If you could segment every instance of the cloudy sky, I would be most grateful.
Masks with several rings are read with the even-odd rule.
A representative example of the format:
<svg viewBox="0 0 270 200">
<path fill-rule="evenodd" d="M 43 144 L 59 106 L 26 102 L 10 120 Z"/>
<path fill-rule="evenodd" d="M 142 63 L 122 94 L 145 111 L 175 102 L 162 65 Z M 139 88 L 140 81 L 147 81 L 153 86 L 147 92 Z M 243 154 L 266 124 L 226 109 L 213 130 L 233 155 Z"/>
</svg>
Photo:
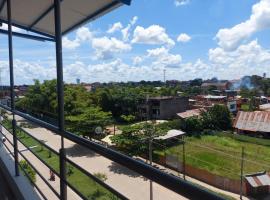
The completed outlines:
<svg viewBox="0 0 270 200">
<path fill-rule="evenodd" d="M 75 82 L 77 78 L 84 82 L 94 82 L 156 80 L 163 80 L 163 70 L 166 69 L 166 79 L 188 80 L 195 78 L 208 78 L 217 77 L 223 79 L 234 79 L 246 75 L 256 74 L 261 75 L 265 72 L 270 74 L 270 0 L 133 0 L 132 6 L 124 6 L 99 19 L 63 37 L 64 77 L 66 82 Z M 56 74 L 55 65 L 55 48 L 53 43 L 32 41 L 18 38 L 14 38 L 14 46 L 15 84 L 31 84 L 33 79 L 45 80 L 55 78 Z M 1 82 L 7 84 L 9 80 L 8 71 L 8 60 L 7 37 L 0 35 L 0 58 Z M 6 28 L 5 24 L 2 28 Z M 14 31 L 22 31 L 18 29 Z"/>
</svg>

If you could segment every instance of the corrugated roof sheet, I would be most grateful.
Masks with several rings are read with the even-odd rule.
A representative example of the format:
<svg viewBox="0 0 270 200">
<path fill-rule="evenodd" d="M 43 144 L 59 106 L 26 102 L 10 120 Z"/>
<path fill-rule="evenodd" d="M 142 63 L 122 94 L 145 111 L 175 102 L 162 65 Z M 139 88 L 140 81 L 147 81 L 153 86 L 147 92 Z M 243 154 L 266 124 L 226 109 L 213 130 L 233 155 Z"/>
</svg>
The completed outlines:
<svg viewBox="0 0 270 200">
<path fill-rule="evenodd" d="M 247 175 L 246 174 L 245 178 L 252 187 L 269 186 L 270 186 L 270 178 L 269 174 L 265 173 L 267 172 L 264 172 L 255 174 Z"/>
<path fill-rule="evenodd" d="M 259 111 L 249 112 L 239 111 L 236 118 L 234 125 L 235 128 L 242 130 L 257 132 L 270 132 L 270 112 L 268 111 Z"/>
<path fill-rule="evenodd" d="M 11 0 L 12 24 L 20 28 L 28 29 L 30 31 L 36 31 L 47 35 L 54 36 L 54 11 L 53 7 L 54 3 L 54 0 Z M 123 3 L 130 4 L 130 0 L 61 0 L 61 8 L 62 32 L 65 34 L 81 25 L 86 22 L 94 20 L 99 17 L 122 5 Z M 5 22 L 7 21 L 7 6 L 5 0 L 0 0 L 0 4 L 3 8 L 0 14 L 0 21 Z"/>
<path fill-rule="evenodd" d="M 195 109 L 184 111 L 186 112 L 177 113 L 177 114 L 179 117 L 184 119 L 192 117 L 199 116 L 202 114 L 200 113 L 207 111 L 203 108 L 198 108 L 200 109 Z"/>
<path fill-rule="evenodd" d="M 266 111 L 270 111 L 270 103 L 266 104 L 264 104 L 259 106 L 260 110 Z"/>
<path fill-rule="evenodd" d="M 173 138 L 181 135 L 185 135 L 185 132 L 184 132 L 180 130 L 179 130 L 171 129 L 173 130 L 169 130 L 166 135 L 157 137 L 154 139 L 161 140 L 165 140 Z"/>
</svg>

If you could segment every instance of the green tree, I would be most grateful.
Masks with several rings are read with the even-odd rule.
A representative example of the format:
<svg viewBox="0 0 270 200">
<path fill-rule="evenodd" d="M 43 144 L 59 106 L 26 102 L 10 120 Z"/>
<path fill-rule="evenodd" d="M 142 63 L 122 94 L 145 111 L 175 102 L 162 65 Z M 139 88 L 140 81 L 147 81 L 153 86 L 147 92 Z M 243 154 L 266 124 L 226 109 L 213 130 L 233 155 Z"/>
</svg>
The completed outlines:
<svg viewBox="0 0 270 200">
<path fill-rule="evenodd" d="M 107 125 L 111 123 L 112 119 L 111 117 L 111 113 L 102 111 L 99 107 L 93 107 L 91 106 L 84 109 L 81 109 L 79 114 L 75 115 L 71 115 L 66 117 L 66 121 L 67 129 L 72 132 L 76 133 L 83 136 L 87 136 L 91 138 L 98 135 L 102 134 L 101 130 Z"/>
<path fill-rule="evenodd" d="M 188 133 L 198 133 L 202 131 L 203 129 L 203 124 L 201 119 L 197 117 L 189 117 L 191 118 L 187 118 L 185 121 L 184 130 Z"/>
<path fill-rule="evenodd" d="M 203 113 L 202 116 L 203 127 L 206 129 L 227 130 L 232 128 L 232 119 L 231 114 L 226 105 L 215 105 L 209 109 L 208 111 Z"/>
</svg>

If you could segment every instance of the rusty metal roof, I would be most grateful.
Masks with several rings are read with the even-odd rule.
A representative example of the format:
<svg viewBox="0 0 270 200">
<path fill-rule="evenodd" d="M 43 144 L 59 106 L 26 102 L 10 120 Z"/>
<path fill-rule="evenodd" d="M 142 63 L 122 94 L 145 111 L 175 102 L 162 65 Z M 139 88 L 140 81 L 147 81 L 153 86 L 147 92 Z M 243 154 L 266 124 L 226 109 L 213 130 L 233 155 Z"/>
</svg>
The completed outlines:
<svg viewBox="0 0 270 200">
<path fill-rule="evenodd" d="M 198 108 L 200 109 L 195 109 L 184 111 L 186 112 L 177 113 L 177 114 L 179 117 L 184 119 L 197 116 L 200 116 L 202 112 L 207 111 L 203 108 Z"/>
<path fill-rule="evenodd" d="M 246 175 L 245 178 L 249 184 L 253 187 L 268 186 L 270 186 L 270 178 L 269 174 L 268 174 L 265 172 L 259 172 L 261 173 Z"/>
<path fill-rule="evenodd" d="M 242 130 L 257 132 L 270 132 L 270 112 L 268 111 L 259 111 L 249 112 L 239 111 L 236 118 L 234 125 L 235 128 Z"/>
</svg>

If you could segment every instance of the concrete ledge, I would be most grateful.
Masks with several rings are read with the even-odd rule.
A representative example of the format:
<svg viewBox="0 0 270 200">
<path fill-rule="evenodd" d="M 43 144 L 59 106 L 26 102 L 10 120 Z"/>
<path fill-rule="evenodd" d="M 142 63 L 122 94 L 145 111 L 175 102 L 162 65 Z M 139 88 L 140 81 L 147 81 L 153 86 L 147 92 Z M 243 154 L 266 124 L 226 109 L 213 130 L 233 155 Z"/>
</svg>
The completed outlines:
<svg viewBox="0 0 270 200">
<path fill-rule="evenodd" d="M 9 186 L 13 193 L 14 197 L 18 200 L 30 200 L 28 199 L 35 200 L 39 200 L 41 199 L 33 187 L 30 183 L 25 176 L 21 175 L 17 177 L 15 175 L 14 159 L 13 158 L 5 148 L 0 146 L 0 169 L 3 175 L 7 181 Z"/>
</svg>

